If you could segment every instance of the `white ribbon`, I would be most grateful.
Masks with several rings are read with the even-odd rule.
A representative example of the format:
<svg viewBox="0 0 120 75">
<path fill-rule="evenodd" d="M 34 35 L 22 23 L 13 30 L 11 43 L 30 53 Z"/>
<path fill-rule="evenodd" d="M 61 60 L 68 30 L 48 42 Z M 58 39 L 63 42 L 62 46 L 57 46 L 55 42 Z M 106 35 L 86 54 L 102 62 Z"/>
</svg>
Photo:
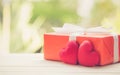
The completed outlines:
<svg viewBox="0 0 120 75">
<path fill-rule="evenodd" d="M 114 52 L 113 57 L 114 55 L 113 61 L 114 59 L 113 63 L 115 63 L 119 61 L 119 38 L 117 34 L 113 34 L 114 44 Z"/>
<path fill-rule="evenodd" d="M 70 35 L 69 40 L 69 41 L 72 40 L 76 40 L 76 36 L 82 35 L 88 33 L 86 34 L 91 33 L 94 34 L 92 33 L 101 34 L 111 34 L 110 30 L 102 27 L 97 27 L 89 28 L 85 29 L 87 28 L 82 28 L 82 27 L 71 24 L 66 23 L 62 26 L 64 27 L 53 27 L 53 30 L 57 33 L 65 33 L 70 34 L 69 37 Z M 119 39 L 117 34 L 112 34 L 114 42 L 114 60 L 113 58 L 114 63 L 118 62 L 119 60 Z"/>
<path fill-rule="evenodd" d="M 76 40 L 76 37 L 77 35 L 70 34 L 69 37 L 69 41 L 74 40 Z"/>
</svg>

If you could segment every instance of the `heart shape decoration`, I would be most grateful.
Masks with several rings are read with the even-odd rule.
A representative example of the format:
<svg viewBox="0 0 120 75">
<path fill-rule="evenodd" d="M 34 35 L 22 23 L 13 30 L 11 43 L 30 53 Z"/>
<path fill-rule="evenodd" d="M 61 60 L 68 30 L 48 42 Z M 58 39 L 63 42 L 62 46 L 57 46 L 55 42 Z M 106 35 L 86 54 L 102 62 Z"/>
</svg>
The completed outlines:
<svg viewBox="0 0 120 75">
<path fill-rule="evenodd" d="M 94 66 L 99 65 L 100 57 L 98 52 L 94 50 L 93 46 L 91 42 L 87 40 L 86 40 L 82 42 L 79 48 L 78 53 L 78 61 L 80 65 L 87 66 Z"/>
<path fill-rule="evenodd" d="M 72 40 L 73 41 L 68 42 L 67 46 L 64 48 L 60 50 L 60 57 L 61 61 L 63 61 L 65 63 L 69 64 L 73 64 L 73 65 L 77 64 L 78 56 L 77 58 L 78 53 L 78 49 L 79 45 L 76 41 Z"/>
</svg>

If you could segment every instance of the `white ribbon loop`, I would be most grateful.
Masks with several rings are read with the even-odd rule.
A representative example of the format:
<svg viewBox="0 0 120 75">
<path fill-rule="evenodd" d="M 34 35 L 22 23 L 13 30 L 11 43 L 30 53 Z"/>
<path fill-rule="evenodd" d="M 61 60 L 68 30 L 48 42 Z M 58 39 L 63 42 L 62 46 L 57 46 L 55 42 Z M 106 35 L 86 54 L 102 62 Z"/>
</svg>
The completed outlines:
<svg viewBox="0 0 120 75">
<path fill-rule="evenodd" d="M 62 26 L 64 27 L 52 27 L 55 32 L 58 33 L 69 33 L 67 34 L 72 33 L 85 33 L 83 34 L 87 33 L 91 33 L 104 34 L 110 34 L 110 30 L 102 27 L 95 27 L 89 28 L 85 28 L 71 24 L 66 23 Z"/>
</svg>

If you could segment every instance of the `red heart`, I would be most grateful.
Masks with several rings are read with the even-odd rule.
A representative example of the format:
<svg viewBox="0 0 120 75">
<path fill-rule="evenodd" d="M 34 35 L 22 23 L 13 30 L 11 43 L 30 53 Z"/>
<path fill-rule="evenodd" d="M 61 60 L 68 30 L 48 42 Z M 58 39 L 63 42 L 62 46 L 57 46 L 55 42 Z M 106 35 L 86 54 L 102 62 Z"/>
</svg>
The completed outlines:
<svg viewBox="0 0 120 75">
<path fill-rule="evenodd" d="M 87 40 L 86 40 L 82 42 L 79 48 L 78 55 L 78 60 L 79 64 L 86 66 L 94 66 L 98 65 L 100 60 L 99 53 L 93 49 L 93 46 L 91 42 Z"/>
<path fill-rule="evenodd" d="M 77 64 L 77 61 L 78 57 L 77 56 L 78 52 L 78 48 L 79 46 L 77 42 L 75 41 L 72 41 L 68 42 L 67 46 L 64 48 L 60 50 L 60 57 L 61 61 L 62 61 L 69 64 Z"/>
</svg>

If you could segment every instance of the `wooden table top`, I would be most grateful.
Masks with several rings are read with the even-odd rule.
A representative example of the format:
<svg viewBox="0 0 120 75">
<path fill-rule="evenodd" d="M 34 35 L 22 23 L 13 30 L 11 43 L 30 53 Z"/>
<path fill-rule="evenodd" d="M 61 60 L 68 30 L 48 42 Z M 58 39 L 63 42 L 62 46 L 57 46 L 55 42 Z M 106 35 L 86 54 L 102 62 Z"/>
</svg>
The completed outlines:
<svg viewBox="0 0 120 75">
<path fill-rule="evenodd" d="M 120 63 L 110 65 L 99 67 L 86 67 L 78 65 L 71 65 L 56 61 L 52 61 L 44 60 L 43 55 L 44 54 L 1 54 L 0 57 L 0 75 L 120 75 Z"/>
</svg>

